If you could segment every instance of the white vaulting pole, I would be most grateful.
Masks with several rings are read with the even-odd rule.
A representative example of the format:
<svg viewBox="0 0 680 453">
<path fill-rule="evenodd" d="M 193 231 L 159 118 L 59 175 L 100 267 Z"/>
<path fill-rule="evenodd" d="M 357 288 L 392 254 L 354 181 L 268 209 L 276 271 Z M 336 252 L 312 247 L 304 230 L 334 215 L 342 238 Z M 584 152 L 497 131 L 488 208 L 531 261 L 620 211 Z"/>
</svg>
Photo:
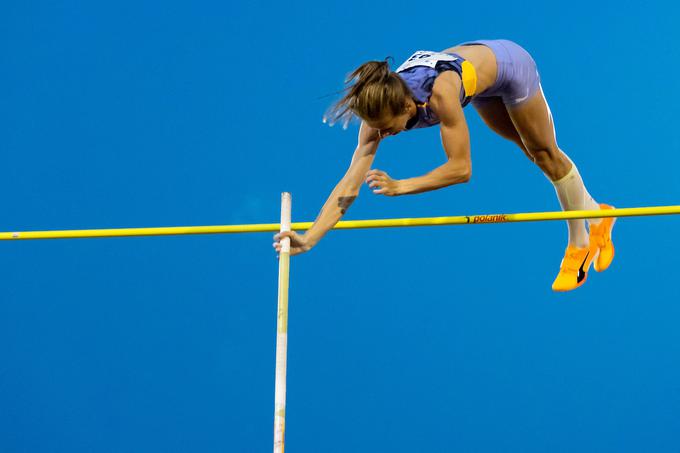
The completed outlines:
<svg viewBox="0 0 680 453">
<path fill-rule="evenodd" d="M 276 359 L 275 396 L 274 439 L 274 453 L 284 453 L 284 447 L 286 394 L 287 339 L 288 309 L 289 270 L 290 258 L 290 238 L 283 238 L 281 242 L 281 248 L 279 256 L 278 299 L 277 328 Z M 291 230 L 291 210 L 292 198 L 290 193 L 284 192 L 281 199 L 281 213 L 280 232 Z"/>
</svg>

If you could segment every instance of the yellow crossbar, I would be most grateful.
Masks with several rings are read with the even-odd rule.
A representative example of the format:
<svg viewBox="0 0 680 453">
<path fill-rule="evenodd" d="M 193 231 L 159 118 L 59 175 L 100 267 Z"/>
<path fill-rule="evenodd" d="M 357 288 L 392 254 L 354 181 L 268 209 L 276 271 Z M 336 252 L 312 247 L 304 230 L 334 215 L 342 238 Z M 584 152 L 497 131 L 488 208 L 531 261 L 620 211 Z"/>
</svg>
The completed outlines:
<svg viewBox="0 0 680 453">
<path fill-rule="evenodd" d="M 680 205 L 662 206 L 597 210 L 566 211 L 483 215 L 413 218 L 378 219 L 339 221 L 333 229 L 348 229 L 455 225 L 521 222 L 612 217 L 652 216 L 680 214 Z M 7 232 L 0 233 L 0 240 L 55 239 L 76 238 L 151 236 L 208 234 L 250 233 L 261 232 L 279 232 L 280 223 L 264 224 L 167 227 L 102 229 Z M 300 222 L 291 224 L 292 230 L 308 230 L 313 222 Z"/>
</svg>

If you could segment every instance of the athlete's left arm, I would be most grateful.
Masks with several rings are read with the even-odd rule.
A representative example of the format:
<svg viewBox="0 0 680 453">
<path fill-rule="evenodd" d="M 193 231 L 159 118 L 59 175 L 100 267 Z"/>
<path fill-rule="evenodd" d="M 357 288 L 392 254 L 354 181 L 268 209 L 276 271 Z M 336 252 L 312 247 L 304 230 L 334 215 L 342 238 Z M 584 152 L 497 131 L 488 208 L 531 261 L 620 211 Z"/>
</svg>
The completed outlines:
<svg viewBox="0 0 680 453">
<path fill-rule="evenodd" d="M 470 141 L 468 129 L 462 107 L 459 101 L 459 95 L 461 88 L 461 79 L 453 71 L 446 71 L 437 77 L 435 82 L 430 100 L 430 106 L 440 120 L 440 126 L 442 143 L 447 156 L 447 162 L 423 176 L 406 179 L 399 181 L 399 193 L 404 194 L 419 193 L 469 181 L 471 174 Z"/>
</svg>

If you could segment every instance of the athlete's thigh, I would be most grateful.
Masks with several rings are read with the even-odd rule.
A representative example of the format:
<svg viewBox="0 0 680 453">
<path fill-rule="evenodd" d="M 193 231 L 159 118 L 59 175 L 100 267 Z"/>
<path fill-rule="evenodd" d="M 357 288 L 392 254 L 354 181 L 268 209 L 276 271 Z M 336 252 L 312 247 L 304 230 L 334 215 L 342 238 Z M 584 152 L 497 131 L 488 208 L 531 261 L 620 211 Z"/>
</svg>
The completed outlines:
<svg viewBox="0 0 680 453">
<path fill-rule="evenodd" d="M 504 138 L 516 143 L 522 148 L 522 143 L 521 138 L 516 129 L 509 115 L 507 110 L 500 97 L 490 97 L 472 101 L 473 105 L 485 124 L 496 133 Z"/>
<path fill-rule="evenodd" d="M 541 89 L 539 89 L 530 99 L 516 106 L 508 105 L 506 107 L 510 118 L 515 128 L 527 150 L 531 153 L 540 152 L 547 152 L 551 154 L 558 151 L 553 120 L 548 104 Z"/>
<path fill-rule="evenodd" d="M 485 98 L 481 101 L 473 102 L 473 105 L 487 126 L 502 137 L 515 143 L 524 153 L 530 160 L 534 161 L 534 157 L 526 150 L 521 138 L 514 125 L 505 106 L 500 97 Z"/>
</svg>

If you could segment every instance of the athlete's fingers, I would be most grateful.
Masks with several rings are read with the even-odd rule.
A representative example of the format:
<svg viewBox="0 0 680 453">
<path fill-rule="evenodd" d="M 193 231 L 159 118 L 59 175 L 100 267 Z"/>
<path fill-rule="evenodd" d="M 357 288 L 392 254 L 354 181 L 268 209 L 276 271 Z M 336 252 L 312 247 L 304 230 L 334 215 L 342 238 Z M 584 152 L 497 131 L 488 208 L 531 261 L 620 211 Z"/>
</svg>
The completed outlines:
<svg viewBox="0 0 680 453">
<path fill-rule="evenodd" d="M 290 240 L 295 240 L 299 237 L 297 233 L 294 231 L 284 231 L 277 234 L 278 238 L 279 241 L 287 237 L 292 239 Z"/>
<path fill-rule="evenodd" d="M 367 178 L 366 182 L 369 183 L 372 181 L 376 181 L 383 182 L 387 180 L 387 179 L 385 176 L 381 175 L 373 175 L 368 178 Z"/>
<path fill-rule="evenodd" d="M 302 253 L 303 249 L 300 247 L 291 247 L 290 250 L 290 255 L 292 256 L 297 254 Z M 280 245 L 275 247 L 277 255 L 277 259 L 278 258 L 278 254 L 282 253 L 281 252 L 282 247 Z"/>
<path fill-rule="evenodd" d="M 276 250 L 280 252 L 281 246 L 281 241 L 286 237 L 290 238 L 291 246 L 298 244 L 301 240 L 299 235 L 293 231 L 284 231 L 274 235 L 274 239 L 275 241 L 273 245 Z"/>
</svg>

